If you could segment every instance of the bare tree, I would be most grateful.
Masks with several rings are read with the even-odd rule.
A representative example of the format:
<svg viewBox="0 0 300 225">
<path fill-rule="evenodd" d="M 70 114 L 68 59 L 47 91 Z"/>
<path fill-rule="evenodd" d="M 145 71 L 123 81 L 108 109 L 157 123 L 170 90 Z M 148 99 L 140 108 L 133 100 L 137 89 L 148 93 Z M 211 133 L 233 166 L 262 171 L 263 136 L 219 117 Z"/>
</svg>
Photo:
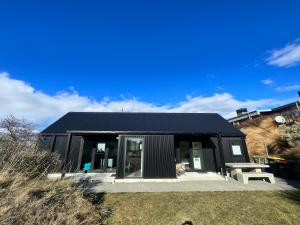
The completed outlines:
<svg viewBox="0 0 300 225">
<path fill-rule="evenodd" d="M 0 173 L 20 173 L 26 176 L 30 177 L 34 177 L 46 174 L 47 172 L 57 170 L 61 163 L 59 157 L 56 153 L 51 153 L 48 151 L 43 149 L 38 145 L 38 141 L 37 134 L 34 134 L 32 124 L 28 123 L 24 120 L 20 120 L 11 115 L 10 115 L 0 121 Z"/>
<path fill-rule="evenodd" d="M 12 115 L 10 115 L 0 121 L 0 138 L 3 140 L 9 140 L 17 142 L 17 141 L 24 142 L 32 141 L 37 138 L 33 131 L 33 126 L 32 124 L 27 122 L 23 119 L 23 120 L 18 119 Z"/>
</svg>

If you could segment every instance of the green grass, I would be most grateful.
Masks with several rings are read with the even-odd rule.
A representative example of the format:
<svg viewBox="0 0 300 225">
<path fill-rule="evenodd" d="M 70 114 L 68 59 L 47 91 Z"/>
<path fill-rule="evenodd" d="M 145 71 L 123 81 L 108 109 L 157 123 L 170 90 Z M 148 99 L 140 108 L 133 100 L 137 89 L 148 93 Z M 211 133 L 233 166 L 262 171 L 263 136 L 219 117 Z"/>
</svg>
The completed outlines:
<svg viewBox="0 0 300 225">
<path fill-rule="evenodd" d="M 210 224 L 228 224 L 232 225 L 237 224 L 261 224 L 265 225 L 272 224 L 300 224 L 300 191 L 294 192 L 199 192 L 177 193 L 115 193 L 106 194 L 104 198 L 104 207 L 111 207 L 113 214 L 104 222 L 107 224 L 156 224 L 175 224 L 182 224 L 186 221 L 191 221 L 193 225 Z"/>
</svg>

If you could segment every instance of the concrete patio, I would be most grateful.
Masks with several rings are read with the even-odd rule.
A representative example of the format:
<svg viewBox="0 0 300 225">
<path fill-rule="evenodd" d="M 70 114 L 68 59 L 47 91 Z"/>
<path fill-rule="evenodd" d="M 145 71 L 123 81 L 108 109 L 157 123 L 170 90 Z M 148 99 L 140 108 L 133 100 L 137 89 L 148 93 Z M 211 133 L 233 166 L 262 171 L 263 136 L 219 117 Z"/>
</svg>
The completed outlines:
<svg viewBox="0 0 300 225">
<path fill-rule="evenodd" d="M 176 179 L 115 179 L 115 173 L 89 173 L 87 174 L 77 173 L 67 174 L 66 173 L 65 178 L 70 179 L 74 179 L 75 182 L 84 182 L 85 187 L 90 191 L 99 192 L 186 192 L 201 191 L 205 192 L 210 191 L 270 191 L 293 190 L 300 190 L 300 180 L 287 180 L 276 178 L 276 184 L 271 184 L 261 180 L 252 180 L 246 185 L 239 182 L 231 178 L 227 181 L 221 176 L 215 173 L 207 173 L 203 174 L 195 173 L 187 173 Z M 60 179 L 61 174 L 50 174 L 47 178 L 54 180 Z"/>
<path fill-rule="evenodd" d="M 112 184 L 108 183 L 92 183 L 87 186 L 91 191 L 98 192 L 188 192 L 201 191 L 205 192 L 212 191 L 270 191 L 293 190 L 300 190 L 300 181 L 276 179 L 276 184 L 272 184 L 262 181 L 250 181 L 249 184 L 245 185 L 231 178 L 227 181 L 195 181 L 173 182 L 148 182 L 126 183 L 116 183 Z"/>
</svg>

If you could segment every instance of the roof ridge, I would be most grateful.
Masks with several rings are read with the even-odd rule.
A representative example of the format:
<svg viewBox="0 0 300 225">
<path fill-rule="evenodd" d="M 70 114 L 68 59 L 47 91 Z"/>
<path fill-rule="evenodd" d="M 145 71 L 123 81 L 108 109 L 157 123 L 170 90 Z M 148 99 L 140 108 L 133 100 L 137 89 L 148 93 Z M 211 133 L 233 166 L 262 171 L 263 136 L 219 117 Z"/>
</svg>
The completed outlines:
<svg viewBox="0 0 300 225">
<path fill-rule="evenodd" d="M 216 114 L 220 115 L 217 113 L 212 113 L 198 112 L 200 113 L 196 112 L 96 112 L 90 111 L 84 112 L 86 111 L 71 111 L 66 114 L 73 113 L 88 113 L 95 114 L 99 113 L 108 114 L 115 114 L 113 113 L 120 114 Z"/>
</svg>

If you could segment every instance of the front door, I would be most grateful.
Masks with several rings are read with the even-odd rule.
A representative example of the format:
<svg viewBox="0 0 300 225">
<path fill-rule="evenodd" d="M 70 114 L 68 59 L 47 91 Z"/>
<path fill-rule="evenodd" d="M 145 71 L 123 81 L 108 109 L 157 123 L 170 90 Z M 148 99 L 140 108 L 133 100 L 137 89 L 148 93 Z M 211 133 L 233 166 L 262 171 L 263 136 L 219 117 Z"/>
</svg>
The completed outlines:
<svg viewBox="0 0 300 225">
<path fill-rule="evenodd" d="M 125 140 L 125 177 L 142 177 L 143 173 L 143 156 L 144 144 L 144 140 L 143 138 L 127 137 Z"/>
</svg>

